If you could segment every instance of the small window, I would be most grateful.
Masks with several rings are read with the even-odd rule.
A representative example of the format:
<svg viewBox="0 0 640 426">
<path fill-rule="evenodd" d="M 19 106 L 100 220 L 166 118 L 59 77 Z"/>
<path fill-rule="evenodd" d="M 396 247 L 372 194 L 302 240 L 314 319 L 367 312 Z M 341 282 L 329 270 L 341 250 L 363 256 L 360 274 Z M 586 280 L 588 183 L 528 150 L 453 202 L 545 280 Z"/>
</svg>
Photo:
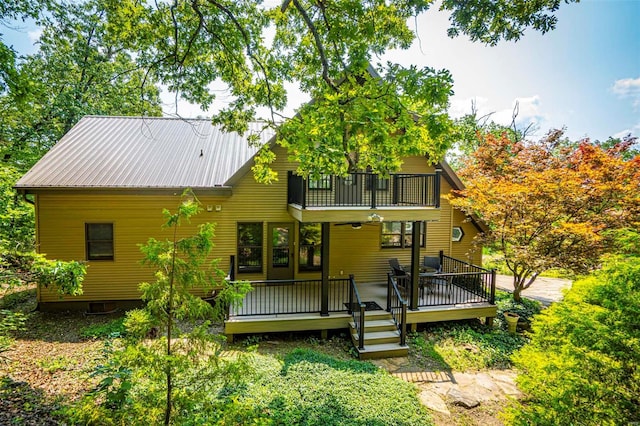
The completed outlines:
<svg viewBox="0 0 640 426">
<path fill-rule="evenodd" d="M 459 242 L 463 239 L 464 235 L 464 233 L 462 227 L 456 226 L 452 228 L 452 241 L 455 242 Z"/>
<path fill-rule="evenodd" d="M 322 175 L 320 178 L 316 179 L 310 179 L 308 185 L 309 189 L 320 190 L 330 190 L 332 189 L 332 185 L 331 176 L 329 175 Z"/>
<path fill-rule="evenodd" d="M 412 246 L 412 232 L 413 222 L 383 222 L 381 229 L 381 248 L 408 248 Z M 424 222 L 421 222 L 420 237 L 420 247 L 425 247 L 425 233 Z"/>
<path fill-rule="evenodd" d="M 238 235 L 238 273 L 262 272 L 263 250 L 263 226 L 261 222 L 256 223 L 238 223 L 237 227 Z"/>
<path fill-rule="evenodd" d="M 113 223 L 87 223 L 85 226 L 86 252 L 87 260 L 114 260 L 113 230 Z"/>
<path fill-rule="evenodd" d="M 320 223 L 300 223 L 299 242 L 299 271 L 317 271 L 322 269 L 322 228 Z"/>
</svg>

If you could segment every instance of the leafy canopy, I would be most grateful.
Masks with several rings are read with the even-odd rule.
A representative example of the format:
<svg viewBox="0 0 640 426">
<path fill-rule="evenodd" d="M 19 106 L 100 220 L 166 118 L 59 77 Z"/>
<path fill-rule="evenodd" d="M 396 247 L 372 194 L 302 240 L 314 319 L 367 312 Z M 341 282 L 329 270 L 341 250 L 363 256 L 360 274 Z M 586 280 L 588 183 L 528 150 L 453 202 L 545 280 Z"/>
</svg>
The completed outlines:
<svg viewBox="0 0 640 426">
<path fill-rule="evenodd" d="M 452 197 L 452 204 L 470 214 L 477 214 L 490 226 L 491 232 L 483 237 L 486 243 L 496 245 L 504 256 L 506 265 L 514 274 L 514 297 L 518 300 L 521 291 L 530 286 L 541 272 L 551 268 L 563 268 L 578 273 L 585 273 L 597 266 L 601 255 L 611 249 L 613 242 L 609 232 L 616 229 L 640 226 L 640 156 L 626 161 L 625 156 L 631 142 L 620 143 L 606 150 L 585 140 L 575 146 L 563 144 L 561 131 L 554 131 L 538 142 L 516 142 L 505 136 L 485 135 L 480 145 L 460 173 L 468 187 L 458 193 L 463 197 Z"/>
<path fill-rule="evenodd" d="M 447 71 L 429 68 L 403 67 L 396 64 L 377 65 L 381 78 L 372 78 L 368 65 L 389 49 L 409 47 L 416 36 L 408 25 L 409 19 L 428 10 L 433 0 L 356 1 L 352 0 L 284 0 L 272 8 L 253 1 L 204 0 L 145 3 L 134 0 L 106 0 L 111 33 L 125 48 L 135 52 L 138 63 L 159 81 L 184 98 L 207 108 L 216 100 L 212 84 L 225 83 L 230 100 L 212 120 L 228 129 L 245 133 L 248 121 L 254 119 L 260 106 L 270 111 L 264 126 L 280 127 L 279 143 L 287 148 L 291 160 L 299 162 L 299 171 L 306 176 L 368 169 L 383 173 L 399 169 L 403 155 L 415 153 L 428 154 L 431 161 L 439 161 L 448 145 L 446 137 L 451 124 L 445 114 L 453 81 Z M 518 40 L 527 27 L 546 32 L 554 27 L 559 0 L 538 0 L 534 2 L 475 1 L 444 1 L 440 9 L 452 12 L 450 35 L 467 34 L 474 40 L 495 44 L 499 39 Z M 294 83 L 315 101 L 300 108 L 294 119 L 288 120 L 280 114 L 287 102 L 286 83 Z M 268 145 L 260 151 L 253 173 L 259 181 L 269 182 L 278 178 L 270 165 L 276 158 Z"/>
</svg>

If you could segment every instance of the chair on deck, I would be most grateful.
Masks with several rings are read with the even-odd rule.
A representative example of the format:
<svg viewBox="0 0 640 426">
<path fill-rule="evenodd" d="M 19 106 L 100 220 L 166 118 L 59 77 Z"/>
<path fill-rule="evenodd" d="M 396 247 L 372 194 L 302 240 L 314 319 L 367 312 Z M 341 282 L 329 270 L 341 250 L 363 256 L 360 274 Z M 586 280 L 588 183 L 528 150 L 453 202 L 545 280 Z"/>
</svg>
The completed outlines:
<svg viewBox="0 0 640 426">
<path fill-rule="evenodd" d="M 396 278 L 398 285 L 407 288 L 411 280 L 410 273 L 406 272 L 402 267 L 399 262 L 397 258 L 392 258 L 388 260 L 393 276 Z"/>
<path fill-rule="evenodd" d="M 436 287 L 444 287 L 447 294 L 447 298 L 450 298 L 453 290 L 452 286 L 451 277 L 438 277 L 438 274 L 442 274 L 442 267 L 439 257 L 429 256 L 425 256 L 423 260 L 423 266 L 434 270 L 434 272 L 428 272 L 421 274 L 421 289 L 427 288 L 429 293 L 432 294 L 436 289 Z"/>
<path fill-rule="evenodd" d="M 442 268 L 439 257 L 431 256 L 425 256 L 423 259 L 423 266 L 428 267 L 433 269 L 437 272 L 435 273 L 440 273 L 442 272 Z"/>
</svg>

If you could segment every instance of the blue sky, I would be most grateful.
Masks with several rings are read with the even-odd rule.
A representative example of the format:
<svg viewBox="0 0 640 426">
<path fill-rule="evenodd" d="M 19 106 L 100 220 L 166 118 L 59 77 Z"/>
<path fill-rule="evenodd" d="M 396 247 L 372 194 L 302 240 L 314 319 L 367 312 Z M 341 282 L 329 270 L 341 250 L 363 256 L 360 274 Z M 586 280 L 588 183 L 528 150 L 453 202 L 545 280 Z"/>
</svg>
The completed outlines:
<svg viewBox="0 0 640 426">
<path fill-rule="evenodd" d="M 622 136 L 628 133 L 640 136 L 640 0 L 583 0 L 577 4 L 563 4 L 558 13 L 558 24 L 555 30 L 544 35 L 530 31 L 517 43 L 501 43 L 495 48 L 472 42 L 463 37 L 449 39 L 446 34 L 448 16 L 434 8 L 410 24 L 416 28 L 420 41 L 407 51 L 391 51 L 379 60 L 449 69 L 453 75 L 455 96 L 451 99 L 450 113 L 456 117 L 470 111 L 473 99 L 480 115 L 492 113 L 494 121 L 509 125 L 516 100 L 519 105 L 518 126 L 522 128 L 531 123 L 538 129 L 533 138 L 540 137 L 550 129 L 566 126 L 568 136 L 574 140 L 586 137 L 605 141 L 609 136 Z M 1 29 L 5 41 L 21 53 L 34 52 L 33 42 L 37 39 L 38 31 L 32 25 L 24 24 L 16 31 L 5 28 Z M 177 113 L 186 117 L 204 114 L 196 107 L 180 101 Z M 289 114 L 305 99 L 293 92 L 289 106 Z M 167 104 L 165 108 L 168 113 L 175 112 L 172 95 L 165 92 L 163 99 Z M 222 95 L 217 103 L 218 107 L 229 100 Z"/>
</svg>

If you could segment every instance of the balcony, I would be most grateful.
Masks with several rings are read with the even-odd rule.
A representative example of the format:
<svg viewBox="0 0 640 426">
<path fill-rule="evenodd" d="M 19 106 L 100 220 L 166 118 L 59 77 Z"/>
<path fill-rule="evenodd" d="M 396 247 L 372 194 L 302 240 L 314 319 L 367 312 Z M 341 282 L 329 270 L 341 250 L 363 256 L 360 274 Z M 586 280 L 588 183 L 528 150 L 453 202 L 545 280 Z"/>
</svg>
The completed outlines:
<svg viewBox="0 0 640 426">
<path fill-rule="evenodd" d="M 342 221 L 363 222 L 370 221 L 372 209 L 386 220 L 437 220 L 436 212 L 440 205 L 440 172 L 430 174 L 390 174 L 386 179 L 371 173 L 351 173 L 344 177 L 329 175 L 324 176 L 319 179 L 306 179 L 291 172 L 288 173 L 288 201 L 290 214 L 302 222 L 327 221 Z M 322 216 L 313 212 L 323 212 Z"/>
</svg>

